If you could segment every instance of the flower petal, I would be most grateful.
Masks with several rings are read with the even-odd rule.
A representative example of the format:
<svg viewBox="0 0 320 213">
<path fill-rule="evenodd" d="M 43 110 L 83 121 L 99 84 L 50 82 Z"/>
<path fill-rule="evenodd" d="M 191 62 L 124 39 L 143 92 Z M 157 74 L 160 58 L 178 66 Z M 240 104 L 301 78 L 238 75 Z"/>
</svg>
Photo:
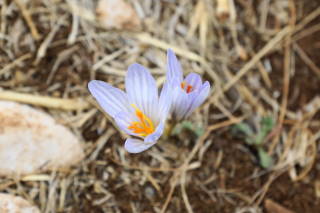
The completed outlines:
<svg viewBox="0 0 320 213">
<path fill-rule="evenodd" d="M 147 136 L 144 140 L 145 143 L 156 143 L 156 141 L 160 138 L 163 133 L 164 127 L 164 125 L 165 127 L 164 122 L 160 122 L 155 131 L 151 134 Z"/>
<path fill-rule="evenodd" d="M 129 66 L 128 71 L 126 78 L 126 91 L 128 95 L 128 98 L 131 104 L 135 104 L 141 111 L 149 117 L 157 113 L 158 103 L 158 91 L 155 80 L 151 75 L 149 71 L 141 65 L 137 64 L 132 64 L 134 65 Z"/>
<path fill-rule="evenodd" d="M 202 85 L 202 81 L 200 75 L 195 73 L 191 73 L 187 75 L 184 81 L 188 84 L 186 85 L 191 85 L 193 89 L 194 90 L 195 90 L 199 89 Z"/>
<path fill-rule="evenodd" d="M 188 111 L 185 116 L 186 117 L 190 116 L 191 113 L 198 107 L 203 103 L 208 96 L 210 92 L 210 85 L 208 81 L 206 81 L 201 87 L 198 94 L 191 94 L 195 96 L 193 97 L 194 98 L 188 97 L 192 99 L 192 102 L 190 108 L 189 107 Z"/>
<path fill-rule="evenodd" d="M 183 75 L 181 65 L 176 56 L 174 52 L 170 49 L 168 49 L 167 52 L 167 78 L 169 82 L 174 78 L 176 78 L 180 81 L 178 82 L 182 82 L 183 78 Z"/>
<path fill-rule="evenodd" d="M 112 86 L 109 84 L 102 81 L 95 80 L 93 80 L 88 83 L 88 88 L 90 92 L 94 97 L 102 108 L 111 116 L 113 117 L 117 114 L 122 111 L 127 111 L 129 106 L 128 101 L 127 95 L 121 90 Z"/>
<path fill-rule="evenodd" d="M 185 115 L 190 107 L 191 103 L 189 98 L 187 94 L 184 90 L 180 88 L 176 88 L 174 92 L 172 108 L 172 112 L 175 120 L 181 120 Z"/>
<path fill-rule="evenodd" d="M 121 130 L 130 135 L 137 136 L 139 136 L 138 135 L 134 133 L 130 130 L 128 128 L 134 120 L 135 119 L 133 113 L 123 111 L 116 114 L 114 118 L 116 123 Z"/>
<path fill-rule="evenodd" d="M 138 139 L 128 138 L 126 141 L 124 146 L 126 150 L 130 153 L 139 153 L 146 150 L 155 144 L 156 143 L 147 143 L 143 141 Z"/>
<path fill-rule="evenodd" d="M 159 100 L 159 116 L 158 120 L 163 121 L 165 121 L 167 118 L 171 108 L 172 104 L 173 96 L 173 92 L 172 87 L 168 84 L 170 83 L 165 83 L 162 88 Z"/>
</svg>

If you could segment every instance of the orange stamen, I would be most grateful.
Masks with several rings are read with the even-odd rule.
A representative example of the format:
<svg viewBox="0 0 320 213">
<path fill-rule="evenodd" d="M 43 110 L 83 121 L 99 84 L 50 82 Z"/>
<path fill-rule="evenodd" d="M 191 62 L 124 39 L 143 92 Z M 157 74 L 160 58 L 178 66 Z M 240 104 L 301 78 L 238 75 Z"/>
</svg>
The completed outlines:
<svg viewBox="0 0 320 213">
<path fill-rule="evenodd" d="M 181 88 L 184 89 L 185 85 L 185 82 L 182 82 L 181 84 Z"/>
<path fill-rule="evenodd" d="M 191 85 L 187 85 L 186 92 L 189 93 L 191 92 L 193 87 Z"/>
<path fill-rule="evenodd" d="M 139 121 L 137 121 L 131 122 L 131 124 L 128 128 L 129 130 L 133 130 L 132 131 L 140 136 L 144 137 L 154 132 L 155 129 L 153 123 L 149 117 L 148 117 L 140 110 L 134 105 L 132 105 L 135 109 L 135 113 Z"/>
<path fill-rule="evenodd" d="M 181 88 L 185 90 L 187 92 L 185 93 L 190 93 L 193 89 L 193 87 L 191 85 L 187 84 L 185 83 L 187 82 L 182 82 L 181 84 Z"/>
</svg>

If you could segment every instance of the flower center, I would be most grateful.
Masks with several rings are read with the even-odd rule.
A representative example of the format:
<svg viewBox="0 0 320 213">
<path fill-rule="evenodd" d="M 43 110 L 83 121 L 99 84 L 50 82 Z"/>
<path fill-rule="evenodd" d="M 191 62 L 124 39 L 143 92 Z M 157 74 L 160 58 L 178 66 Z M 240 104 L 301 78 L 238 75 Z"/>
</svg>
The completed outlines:
<svg viewBox="0 0 320 213">
<path fill-rule="evenodd" d="M 132 103 L 132 107 L 135 109 L 135 113 L 139 121 L 137 121 L 131 122 L 130 127 L 129 125 L 128 129 L 133 131 L 133 133 L 135 133 L 142 137 L 144 137 L 154 132 L 155 128 L 154 129 L 154 125 L 150 118 L 148 117 L 140 110 L 133 104 Z"/>
<path fill-rule="evenodd" d="M 193 88 L 193 86 L 190 86 L 192 85 L 186 83 L 186 82 L 183 81 L 181 84 L 181 88 L 185 90 L 187 94 L 188 93 L 192 92 Z"/>
</svg>

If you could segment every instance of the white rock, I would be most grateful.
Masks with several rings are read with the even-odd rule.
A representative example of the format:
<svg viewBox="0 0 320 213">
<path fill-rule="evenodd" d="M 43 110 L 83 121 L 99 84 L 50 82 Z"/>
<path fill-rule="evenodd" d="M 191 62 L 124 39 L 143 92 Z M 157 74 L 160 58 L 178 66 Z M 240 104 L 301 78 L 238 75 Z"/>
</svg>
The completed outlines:
<svg viewBox="0 0 320 213">
<path fill-rule="evenodd" d="M 68 167 L 78 162 L 83 159 L 84 153 L 78 140 L 67 128 L 56 123 L 52 117 L 45 113 L 34 109 L 26 105 L 18 104 L 13 102 L 1 101 L 0 102 L 0 175 L 13 176 L 29 174 L 41 171 Z"/>
<path fill-rule="evenodd" d="M 140 27 L 141 22 L 135 11 L 129 4 L 122 0 L 100 0 L 98 3 L 96 10 L 97 15 L 97 19 L 101 25 L 101 26 L 106 28 L 107 29 L 121 29 L 134 30 Z"/>
<path fill-rule="evenodd" d="M 17 196 L 9 195 L 11 194 L 0 193 L 0 212 L 3 213 L 40 213 L 39 209 L 28 202 L 22 198 Z"/>
</svg>

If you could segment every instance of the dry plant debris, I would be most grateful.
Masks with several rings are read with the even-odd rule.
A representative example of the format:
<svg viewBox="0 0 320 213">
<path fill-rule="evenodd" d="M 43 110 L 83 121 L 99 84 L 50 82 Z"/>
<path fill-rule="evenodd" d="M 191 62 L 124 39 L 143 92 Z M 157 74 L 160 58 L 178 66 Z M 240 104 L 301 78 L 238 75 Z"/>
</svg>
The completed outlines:
<svg viewBox="0 0 320 213">
<path fill-rule="evenodd" d="M 286 209 L 298 212 L 317 212 L 320 207 L 319 192 L 319 163 L 320 111 L 318 103 L 319 97 L 319 70 L 320 4 L 318 0 L 272 0 L 250 1 L 243 0 L 189 1 L 165 0 L 161 1 L 143 0 L 123 0 L 114 11 L 123 19 L 108 19 L 105 28 L 100 22 L 99 1 L 73 0 L 1 0 L 0 8 L 0 99 L 28 104 L 51 115 L 54 120 L 70 129 L 84 146 L 84 160 L 69 169 L 42 172 L 14 178 L 4 176 L 0 181 L 0 190 L 8 194 L 20 196 L 39 208 L 41 212 L 224 212 L 266 212 L 265 201 L 271 200 Z M 149 67 L 159 86 L 163 85 L 166 66 L 165 57 L 167 48 L 172 48 L 181 61 L 184 73 L 195 72 L 200 74 L 214 86 L 212 94 L 203 106 L 194 113 L 188 121 L 202 127 L 204 131 L 201 137 L 188 129 L 175 136 L 162 139 L 159 144 L 142 154 L 130 155 L 123 148 L 122 142 L 125 137 L 116 127 L 111 119 L 103 114 L 89 94 L 87 84 L 90 80 L 99 79 L 123 89 L 126 70 L 129 65 L 136 62 Z M 259 133 L 261 118 L 270 116 L 277 122 L 260 145 L 275 162 L 271 168 L 263 169 L 258 165 L 256 153 L 247 146 L 241 137 L 231 134 L 231 126 L 244 122 Z"/>
</svg>

